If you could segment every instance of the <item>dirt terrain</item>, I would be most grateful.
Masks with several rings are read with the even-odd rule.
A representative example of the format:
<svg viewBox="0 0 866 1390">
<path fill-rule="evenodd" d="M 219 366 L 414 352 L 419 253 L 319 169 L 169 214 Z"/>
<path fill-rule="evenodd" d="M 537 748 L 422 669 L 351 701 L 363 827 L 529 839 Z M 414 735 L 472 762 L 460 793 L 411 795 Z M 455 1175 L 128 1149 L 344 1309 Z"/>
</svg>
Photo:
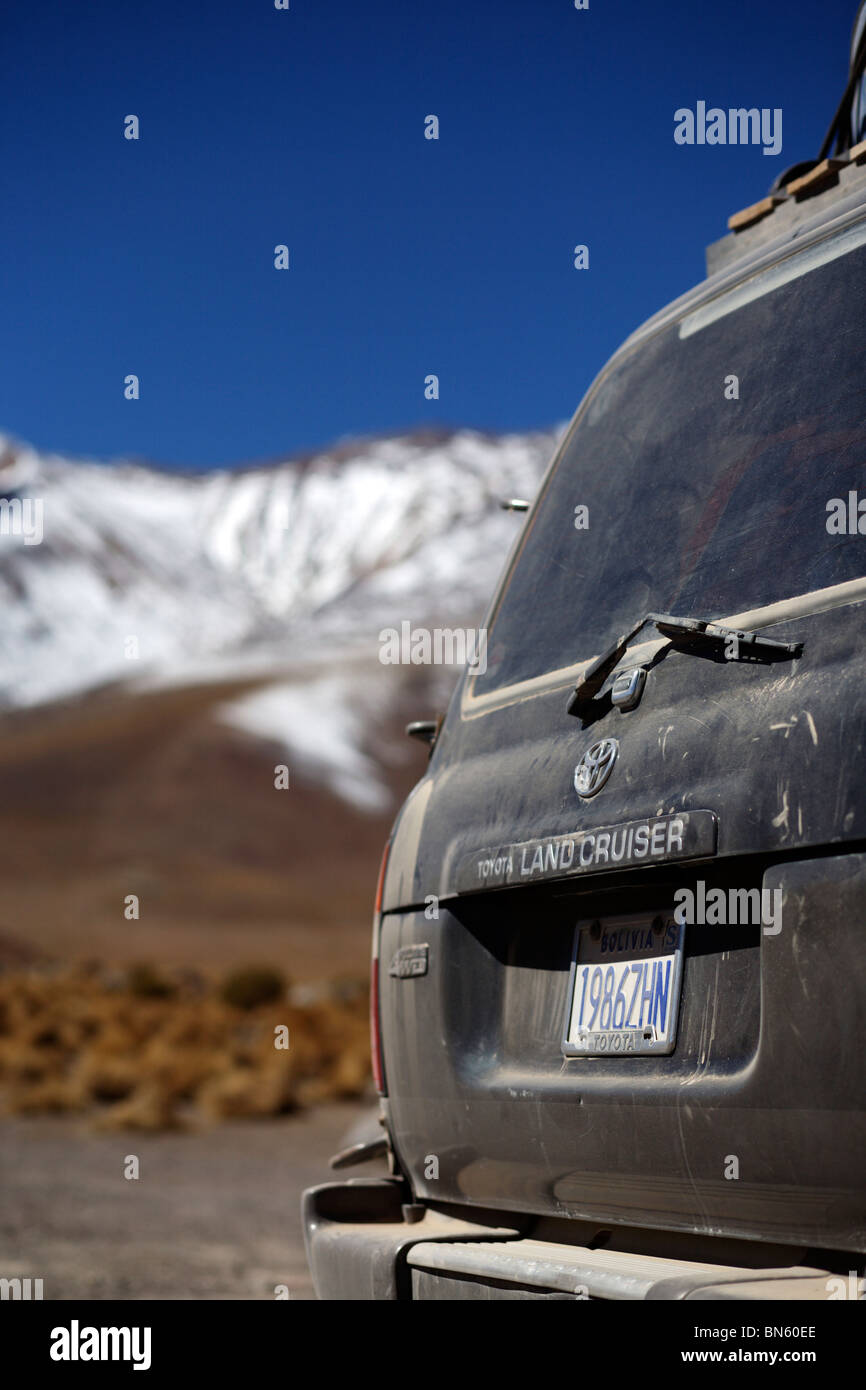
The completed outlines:
<svg viewBox="0 0 866 1390">
<path fill-rule="evenodd" d="M 79 962 L 110 983 L 138 961 L 154 972 L 187 971 L 203 998 L 183 1008 L 208 1012 L 212 992 L 231 970 L 256 964 L 276 968 L 296 992 L 368 973 L 371 906 L 380 855 L 394 811 L 362 812 L 294 768 L 289 792 L 274 790 L 274 765 L 285 757 L 280 749 L 223 726 L 214 711 L 244 687 L 217 684 L 134 695 L 109 690 L 81 701 L 0 718 L 0 968 L 7 983 L 32 970 L 38 988 L 48 990 Z M 102 1129 L 84 1109 L 70 1114 L 17 1113 L 0 1116 L 0 1278 L 41 1278 L 46 1299 L 273 1299 L 276 1285 L 286 1285 L 293 1300 L 313 1297 L 300 1228 L 299 1201 L 303 1187 L 331 1177 L 326 1161 L 370 1103 L 330 1100 L 323 1068 L 293 1114 L 212 1123 L 220 1114 L 269 1114 L 278 1110 L 218 1106 L 178 1128 Z M 371 733 L 396 805 L 424 768 L 424 751 L 403 738 L 404 719 L 429 712 L 423 691 L 409 692 L 406 709 L 387 712 Z M 16 1032 L 5 1029 L 6 1065 L 38 1081 L 38 1065 L 67 1044 L 65 1012 L 57 1027 L 34 1027 L 23 1052 Z M 209 1068 L 219 1047 L 199 1035 L 175 1039 L 162 1061 L 173 1076 L 195 1048 Z M 254 1046 L 255 1013 L 241 1013 L 228 1050 Z M 157 998 L 134 1007 L 166 1011 L 172 1028 L 183 1033 L 183 1010 Z M 293 1003 L 291 1060 L 304 1040 L 299 1020 L 308 1003 Z M 123 910 L 128 893 L 139 898 L 140 915 L 130 920 Z M 140 1159 L 140 1179 L 123 1177 L 128 1155 Z M 130 1070 L 129 1048 L 108 1062 Z M 254 1068 L 234 1077 L 255 1084 Z M 367 1043 L 365 1018 L 362 1073 L 366 1076 Z M 135 1023 L 131 1006 L 117 1026 Z"/>
<path fill-rule="evenodd" d="M 0 1123 L 0 1277 L 42 1278 L 44 1299 L 274 1299 L 276 1285 L 286 1285 L 291 1299 L 312 1299 L 314 1295 L 305 1259 L 299 1212 L 302 1188 L 332 1178 L 326 1159 L 371 1120 L 368 1105 L 344 1103 L 322 1106 L 283 1120 L 237 1123 L 195 1133 L 104 1135 L 74 1120 L 49 1118 L 5 1119 Z M 125 1179 L 124 1162 L 133 1154 L 139 1158 L 140 1179 Z M 356 1172 L 373 1176 L 374 1164 Z"/>
<path fill-rule="evenodd" d="M 81 701 L 0 717 L 0 966 L 43 955 L 71 962 L 93 958 L 118 964 L 141 960 L 215 970 L 240 961 L 279 965 L 294 982 L 368 971 L 371 908 L 381 852 L 396 808 L 425 767 L 425 751 L 404 737 L 405 720 L 431 713 L 422 684 L 415 694 L 409 681 L 405 706 L 381 715 L 370 736 L 392 794 L 391 808 L 375 814 L 357 808 L 293 768 L 289 791 L 274 789 L 274 767 L 287 756 L 278 747 L 226 727 L 214 716 L 222 702 L 245 689 L 241 684 L 162 690 L 136 695 L 107 690 Z M 125 916 L 128 894 L 138 897 L 137 918 Z"/>
</svg>

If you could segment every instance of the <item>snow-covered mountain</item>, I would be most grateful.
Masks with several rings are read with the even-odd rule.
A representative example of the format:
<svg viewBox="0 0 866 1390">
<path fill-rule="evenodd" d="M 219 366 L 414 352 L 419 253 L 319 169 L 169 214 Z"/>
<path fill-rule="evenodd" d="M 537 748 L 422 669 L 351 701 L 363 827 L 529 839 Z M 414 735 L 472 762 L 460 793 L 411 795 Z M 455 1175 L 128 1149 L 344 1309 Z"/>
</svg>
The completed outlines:
<svg viewBox="0 0 866 1390">
<path fill-rule="evenodd" d="M 280 709 L 293 711 L 292 728 L 304 721 L 298 691 L 307 690 L 311 746 L 318 710 L 336 703 L 352 669 L 352 710 L 357 724 L 359 693 L 374 703 L 388 668 L 378 664 L 379 631 L 405 621 L 452 626 L 478 621 L 523 519 L 498 507 L 501 497 L 533 495 L 556 441 L 557 431 L 495 437 L 465 430 L 441 436 L 418 435 L 358 441 L 305 460 L 241 470 L 183 476 L 123 462 L 107 465 L 41 455 L 0 435 L 0 708 L 14 709 L 73 696 L 113 681 L 143 686 L 258 673 L 294 689 L 294 702 L 256 691 L 225 712 L 230 723 L 292 742 L 280 725 Z M 358 730 L 345 726 L 339 776 L 352 783 L 351 750 L 358 748 Z M 35 543 L 34 504 L 40 507 L 39 543 Z M 30 535 L 21 535 L 29 501 Z M 327 744 L 333 746 L 334 710 Z M 368 768 L 359 777 L 369 789 Z"/>
</svg>

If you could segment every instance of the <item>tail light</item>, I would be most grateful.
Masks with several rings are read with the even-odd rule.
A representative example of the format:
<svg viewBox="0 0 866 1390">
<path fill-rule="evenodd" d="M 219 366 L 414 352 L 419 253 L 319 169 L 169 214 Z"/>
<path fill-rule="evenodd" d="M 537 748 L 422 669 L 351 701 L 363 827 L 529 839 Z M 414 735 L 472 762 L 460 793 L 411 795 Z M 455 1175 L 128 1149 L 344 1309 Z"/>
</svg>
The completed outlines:
<svg viewBox="0 0 866 1390">
<path fill-rule="evenodd" d="M 374 908 L 370 992 L 370 1029 L 372 1069 L 374 1082 L 377 1092 L 382 1096 L 386 1095 L 380 1021 L 379 996 L 379 946 L 384 884 L 391 843 L 390 838 L 384 849 L 378 879 Z"/>
</svg>

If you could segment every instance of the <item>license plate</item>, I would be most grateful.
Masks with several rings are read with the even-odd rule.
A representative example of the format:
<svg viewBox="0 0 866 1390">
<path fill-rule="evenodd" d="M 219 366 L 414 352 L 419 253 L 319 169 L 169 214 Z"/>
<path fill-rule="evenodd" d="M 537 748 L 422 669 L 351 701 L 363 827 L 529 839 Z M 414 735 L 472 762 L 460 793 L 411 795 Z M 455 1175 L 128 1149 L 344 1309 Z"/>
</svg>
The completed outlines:
<svg viewBox="0 0 866 1390">
<path fill-rule="evenodd" d="M 633 916 L 578 923 L 575 935 L 562 1052 L 568 1057 L 672 1053 L 675 1045 L 682 976 L 684 928 L 670 914 Z"/>
</svg>

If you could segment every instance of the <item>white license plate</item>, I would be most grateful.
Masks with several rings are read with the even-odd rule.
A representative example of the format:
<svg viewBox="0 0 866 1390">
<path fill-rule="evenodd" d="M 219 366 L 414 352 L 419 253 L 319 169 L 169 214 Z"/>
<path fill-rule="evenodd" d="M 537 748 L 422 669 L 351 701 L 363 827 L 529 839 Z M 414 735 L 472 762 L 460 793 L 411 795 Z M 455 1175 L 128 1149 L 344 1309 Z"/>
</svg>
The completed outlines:
<svg viewBox="0 0 866 1390">
<path fill-rule="evenodd" d="M 642 915 L 579 923 L 576 929 L 562 1051 L 567 1057 L 672 1053 L 675 1045 L 682 977 L 684 928 L 675 922 L 672 913 L 653 916 Z"/>
</svg>

